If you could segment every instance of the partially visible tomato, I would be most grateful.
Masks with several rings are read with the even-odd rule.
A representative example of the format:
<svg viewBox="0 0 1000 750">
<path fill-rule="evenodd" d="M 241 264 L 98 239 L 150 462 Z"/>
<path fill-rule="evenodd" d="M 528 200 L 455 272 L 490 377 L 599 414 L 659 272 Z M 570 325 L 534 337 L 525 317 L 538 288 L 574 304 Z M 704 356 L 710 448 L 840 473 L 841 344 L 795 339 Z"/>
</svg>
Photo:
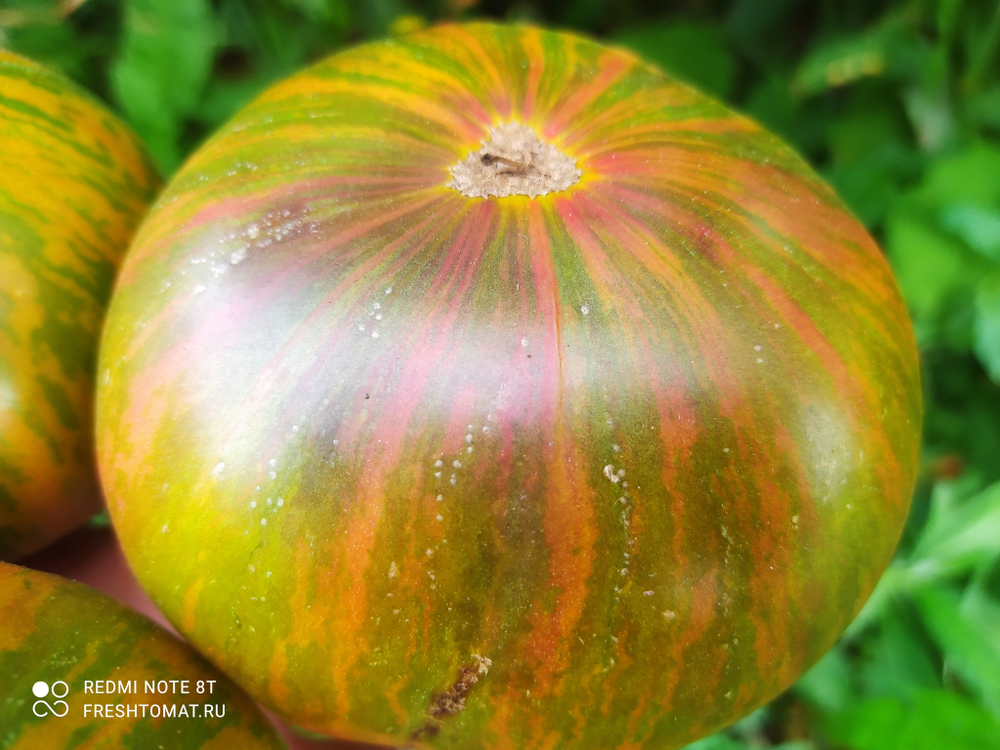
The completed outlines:
<svg viewBox="0 0 1000 750">
<path fill-rule="evenodd" d="M 93 376 L 99 335 L 116 271 L 134 230 L 159 184 L 136 136 L 97 101 L 64 78 L 20 56 L 0 50 L 0 559 L 15 559 L 40 548 L 84 521 L 101 507 L 92 446 Z"/>
<path fill-rule="evenodd" d="M 0 562 L 0 675 L 0 725 L 6 750 L 58 750 L 62 748 L 160 748 L 174 750 L 279 750 L 284 745 L 256 706 L 236 686 L 189 647 L 142 616 L 86 586 L 55 576 Z"/>
</svg>

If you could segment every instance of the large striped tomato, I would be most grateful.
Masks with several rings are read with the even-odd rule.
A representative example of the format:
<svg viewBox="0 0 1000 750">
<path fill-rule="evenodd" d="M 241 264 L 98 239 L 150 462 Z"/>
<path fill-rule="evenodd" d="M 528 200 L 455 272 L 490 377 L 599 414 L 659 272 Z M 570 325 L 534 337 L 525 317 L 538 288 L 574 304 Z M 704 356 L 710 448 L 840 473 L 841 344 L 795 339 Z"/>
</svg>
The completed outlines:
<svg viewBox="0 0 1000 750">
<path fill-rule="evenodd" d="M 257 708 L 241 691 L 190 648 L 142 616 L 90 588 L 55 576 L 0 562 L 0 699 L 0 722 L 5 750 L 58 750 L 74 748 L 123 748 L 177 750 L 280 750 L 284 745 Z"/>
<path fill-rule="evenodd" d="M 0 559 L 14 559 L 42 547 L 81 523 L 101 507 L 92 443 L 94 372 L 99 335 L 115 274 L 133 232 L 153 196 L 158 183 L 136 137 L 106 109 L 67 80 L 26 59 L 0 50 Z"/>
<path fill-rule="evenodd" d="M 197 153 L 169 186 L 137 238 L 122 270 L 102 348 L 98 409 L 99 455 L 113 520 L 140 581 L 187 637 L 261 701 L 310 729 L 347 737 L 453 748 L 669 748 L 732 721 L 785 688 L 831 645 L 873 588 L 899 537 L 914 479 L 921 408 L 912 331 L 886 263 L 870 238 L 798 156 L 763 129 L 627 54 L 574 36 L 518 26 L 448 26 L 343 52 L 261 95 Z M 465 192 L 551 185 L 568 185 L 538 196 L 468 197 Z"/>
</svg>

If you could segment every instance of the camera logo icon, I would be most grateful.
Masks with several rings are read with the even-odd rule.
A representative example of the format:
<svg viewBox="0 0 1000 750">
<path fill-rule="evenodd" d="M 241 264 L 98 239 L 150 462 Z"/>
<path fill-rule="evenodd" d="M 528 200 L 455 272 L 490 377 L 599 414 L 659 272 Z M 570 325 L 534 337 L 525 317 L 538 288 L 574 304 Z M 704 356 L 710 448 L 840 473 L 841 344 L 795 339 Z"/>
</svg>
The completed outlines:
<svg viewBox="0 0 1000 750">
<path fill-rule="evenodd" d="M 69 688 L 66 682 L 59 680 L 50 685 L 44 681 L 36 681 L 32 687 L 32 694 L 39 699 L 34 702 L 32 709 L 35 716 L 40 717 L 51 715 L 58 717 L 65 717 L 69 710 L 68 703 L 63 699 L 69 694 Z M 51 703 L 44 699 L 50 695 L 54 699 Z"/>
</svg>

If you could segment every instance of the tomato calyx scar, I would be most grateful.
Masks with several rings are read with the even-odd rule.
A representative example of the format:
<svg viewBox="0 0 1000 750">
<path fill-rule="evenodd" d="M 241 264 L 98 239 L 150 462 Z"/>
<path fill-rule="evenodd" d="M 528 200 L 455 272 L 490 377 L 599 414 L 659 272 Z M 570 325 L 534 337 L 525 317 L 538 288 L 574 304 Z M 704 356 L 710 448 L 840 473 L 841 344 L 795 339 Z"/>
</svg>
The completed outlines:
<svg viewBox="0 0 1000 750">
<path fill-rule="evenodd" d="M 515 195 L 525 195 L 531 198 L 565 190 L 578 182 L 582 175 L 573 159 L 553 145 L 542 141 L 530 127 L 519 123 L 510 122 L 498 126 L 489 131 L 490 138 L 484 140 L 482 148 L 470 154 L 451 169 L 452 181 L 447 185 L 469 198 L 484 197 L 505 197 Z"/>
</svg>

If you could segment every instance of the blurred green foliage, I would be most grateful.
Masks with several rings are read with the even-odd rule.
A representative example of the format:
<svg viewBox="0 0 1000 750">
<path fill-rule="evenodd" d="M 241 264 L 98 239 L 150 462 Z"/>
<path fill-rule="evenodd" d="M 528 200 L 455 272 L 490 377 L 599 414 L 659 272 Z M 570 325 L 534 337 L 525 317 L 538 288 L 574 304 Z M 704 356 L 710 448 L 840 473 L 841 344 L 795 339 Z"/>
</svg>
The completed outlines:
<svg viewBox="0 0 1000 750">
<path fill-rule="evenodd" d="M 792 689 L 729 730 L 691 745 L 690 750 L 745 750 L 749 748 L 888 750 L 1000 750 L 1000 4 L 995 0 L 686 0 L 669 5 L 651 0 L 0 0 L 0 43 L 60 69 L 111 103 L 142 135 L 167 176 L 199 142 L 266 85 L 349 43 L 411 30 L 440 20 L 491 17 L 573 28 L 621 44 L 755 117 L 790 142 L 828 179 L 884 246 L 911 311 L 922 355 L 926 410 L 923 463 L 913 508 L 896 560 L 842 641 Z"/>
</svg>

